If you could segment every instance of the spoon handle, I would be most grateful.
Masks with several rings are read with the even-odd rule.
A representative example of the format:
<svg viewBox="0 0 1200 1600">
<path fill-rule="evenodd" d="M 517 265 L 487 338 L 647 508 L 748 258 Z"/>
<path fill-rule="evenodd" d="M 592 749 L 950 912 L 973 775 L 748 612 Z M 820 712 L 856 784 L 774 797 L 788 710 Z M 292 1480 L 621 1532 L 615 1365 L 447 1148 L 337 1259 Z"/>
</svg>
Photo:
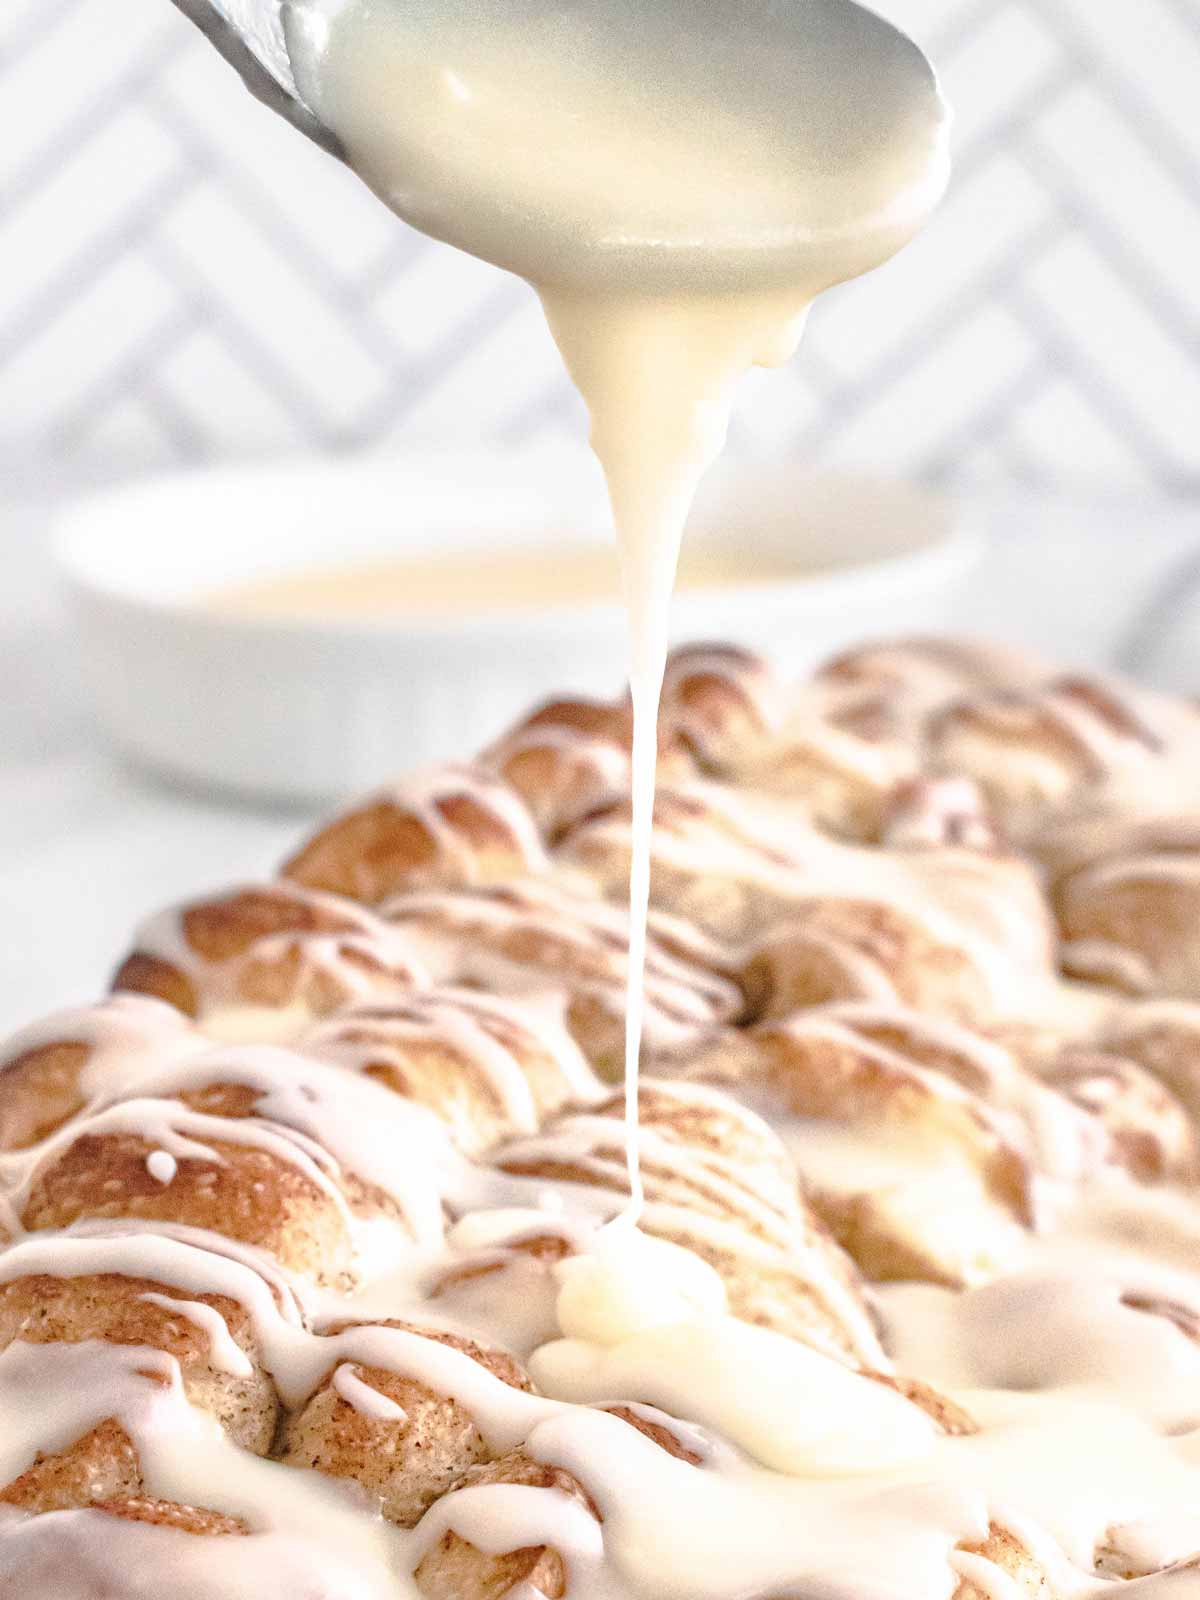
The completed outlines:
<svg viewBox="0 0 1200 1600">
<path fill-rule="evenodd" d="M 279 23 L 279 0 L 172 0 L 179 10 L 203 33 L 257 99 L 330 154 L 343 161 L 346 155 L 339 140 L 300 99 L 291 73 Z"/>
</svg>

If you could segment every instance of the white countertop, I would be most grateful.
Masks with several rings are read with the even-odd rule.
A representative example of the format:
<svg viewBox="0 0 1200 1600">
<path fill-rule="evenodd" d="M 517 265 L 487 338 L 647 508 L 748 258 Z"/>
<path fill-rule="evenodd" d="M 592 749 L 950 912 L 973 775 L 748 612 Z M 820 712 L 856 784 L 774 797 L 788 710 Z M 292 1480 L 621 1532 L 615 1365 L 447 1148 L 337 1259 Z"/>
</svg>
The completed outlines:
<svg viewBox="0 0 1200 1600">
<path fill-rule="evenodd" d="M 129 767 L 110 751 L 88 717 L 85 689 L 45 550 L 44 533 L 51 514 L 46 499 L 32 496 L 0 508 L 0 547 L 6 555 L 0 588 L 0 1033 L 58 1005 L 85 1001 L 102 989 L 139 918 L 165 902 L 272 869 L 306 825 L 303 813 L 246 809 L 218 799 L 180 793 Z M 956 628 L 1030 645 L 1078 665 L 1130 665 L 1130 646 L 1146 666 L 1145 635 L 1200 564 L 1200 506 L 1131 501 L 1097 506 L 1010 498 L 971 500 L 969 510 L 990 533 L 988 552 L 962 606 Z M 1195 684 L 1200 689 L 1200 637 L 1198 632 Z"/>
</svg>

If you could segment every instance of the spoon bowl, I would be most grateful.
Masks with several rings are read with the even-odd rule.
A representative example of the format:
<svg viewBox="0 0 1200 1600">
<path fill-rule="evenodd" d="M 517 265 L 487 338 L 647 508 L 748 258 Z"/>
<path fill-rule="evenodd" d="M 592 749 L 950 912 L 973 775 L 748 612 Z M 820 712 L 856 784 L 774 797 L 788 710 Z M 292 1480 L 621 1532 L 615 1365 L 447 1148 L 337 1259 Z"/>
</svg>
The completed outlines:
<svg viewBox="0 0 1200 1600">
<path fill-rule="evenodd" d="M 350 164 L 391 209 L 417 228 L 528 279 L 540 288 L 666 295 L 817 293 L 879 265 L 908 243 L 941 198 L 949 174 L 948 115 L 933 68 L 911 38 L 855 0 L 655 0 L 350 0 L 280 0 L 283 39 L 297 96 L 343 142 Z"/>
<path fill-rule="evenodd" d="M 328 152 L 351 165 L 394 211 L 419 229 L 541 284 L 572 290 L 602 285 L 644 292 L 773 292 L 801 283 L 807 298 L 888 260 L 917 231 L 942 195 L 948 176 L 948 117 L 932 66 L 909 38 L 857 0 L 711 0 L 698 13 L 689 0 L 664 0 L 649 9 L 634 0 L 325 0 L 175 0 L 261 100 Z"/>
</svg>

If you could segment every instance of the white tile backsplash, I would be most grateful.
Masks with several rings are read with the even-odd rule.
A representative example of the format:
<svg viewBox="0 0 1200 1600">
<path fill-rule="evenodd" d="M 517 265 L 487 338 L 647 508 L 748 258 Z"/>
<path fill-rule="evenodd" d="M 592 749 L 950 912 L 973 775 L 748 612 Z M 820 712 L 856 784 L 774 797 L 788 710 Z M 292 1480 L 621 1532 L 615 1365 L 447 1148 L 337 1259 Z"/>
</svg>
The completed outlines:
<svg viewBox="0 0 1200 1600">
<path fill-rule="evenodd" d="M 0 466 L 36 475 L 118 473 L 192 460 L 346 444 L 468 439 L 523 444 L 583 429 L 583 420 L 528 290 L 399 226 L 352 178 L 260 108 L 165 0 L 5 0 L 0 10 Z M 748 382 L 734 432 L 735 448 L 958 481 L 1008 479 L 1067 487 L 1200 488 L 1200 0 L 876 0 L 933 51 L 958 112 L 956 185 L 939 219 L 908 253 L 875 277 L 831 295 L 815 312 L 807 348 L 792 368 Z"/>
</svg>

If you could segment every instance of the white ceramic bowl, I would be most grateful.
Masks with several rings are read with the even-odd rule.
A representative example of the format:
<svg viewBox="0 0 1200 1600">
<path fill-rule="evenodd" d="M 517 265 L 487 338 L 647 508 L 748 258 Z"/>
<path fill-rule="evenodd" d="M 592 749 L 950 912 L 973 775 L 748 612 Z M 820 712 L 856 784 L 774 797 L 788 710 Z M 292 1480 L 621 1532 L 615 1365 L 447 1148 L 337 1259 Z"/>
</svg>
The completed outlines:
<svg viewBox="0 0 1200 1600">
<path fill-rule="evenodd" d="M 521 612 L 379 620 L 265 620 L 205 609 L 196 596 L 267 575 L 431 550 L 494 548 L 498 540 L 540 547 L 555 539 L 610 540 L 599 477 L 589 457 L 573 452 L 531 459 L 463 456 L 417 460 L 320 462 L 181 474 L 101 494 L 72 506 L 59 523 L 56 552 L 74 604 L 96 704 L 115 739 L 133 756 L 175 778 L 261 796 L 310 800 L 336 797 L 418 764 L 472 754 L 540 698 L 560 690 L 611 696 L 624 680 L 625 616 L 616 602 Z M 718 469 L 696 510 L 688 538 L 736 544 L 748 571 L 758 556 L 798 560 L 796 578 L 678 595 L 672 620 L 675 639 L 726 639 L 752 646 L 798 674 L 835 649 L 872 634 L 936 627 L 951 620 L 954 593 L 977 553 L 975 542 L 943 501 L 899 485 L 806 475 L 793 466 Z"/>
</svg>

